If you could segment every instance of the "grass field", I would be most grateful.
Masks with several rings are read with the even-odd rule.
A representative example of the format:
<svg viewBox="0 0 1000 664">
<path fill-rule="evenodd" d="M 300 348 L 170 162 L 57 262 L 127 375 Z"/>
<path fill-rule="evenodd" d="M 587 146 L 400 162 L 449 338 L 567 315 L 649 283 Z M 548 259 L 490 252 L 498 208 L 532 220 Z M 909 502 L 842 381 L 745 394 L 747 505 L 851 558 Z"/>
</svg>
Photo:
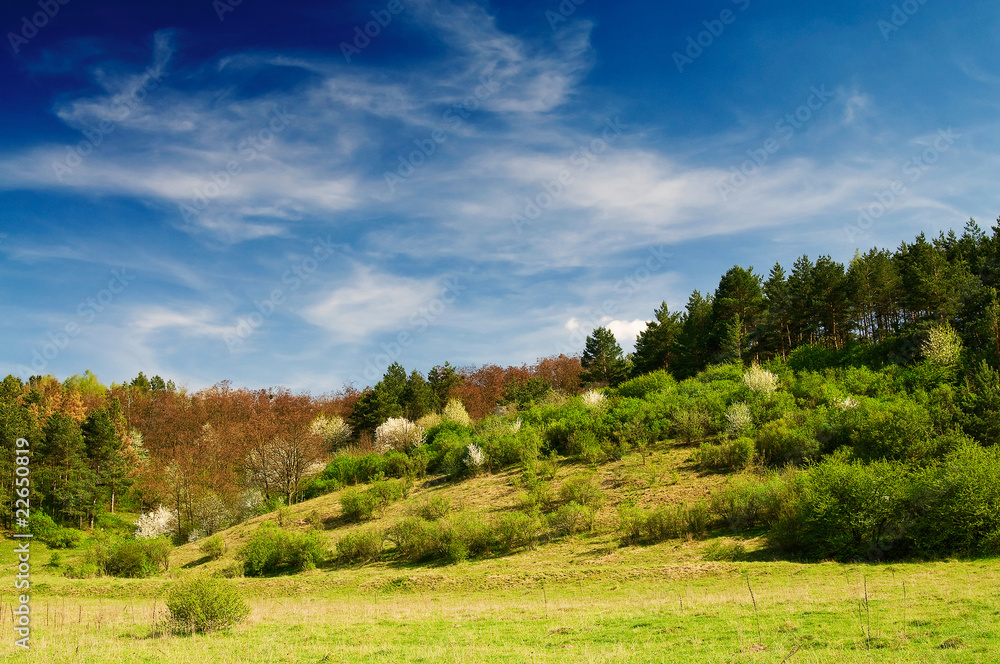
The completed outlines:
<svg viewBox="0 0 1000 664">
<path fill-rule="evenodd" d="M 32 558 L 32 650 L 15 648 L 12 625 L 13 571 L 0 597 L 0 653 L 8 661 L 85 663 L 138 662 L 205 663 L 290 662 L 1000 662 L 1000 576 L 993 560 L 882 565 L 798 564 L 773 559 L 759 540 L 742 540 L 742 562 L 711 562 L 709 553 L 732 539 L 719 531 L 705 541 L 670 541 L 647 547 L 619 547 L 614 531 L 614 504 L 624 499 L 676 502 L 710 491 L 726 478 L 701 475 L 685 464 L 686 451 L 669 447 L 643 462 L 638 456 L 600 467 L 598 476 L 610 499 L 598 515 L 595 532 L 545 543 L 534 550 L 445 566 L 380 563 L 358 567 L 328 567 L 289 576 L 233 579 L 253 606 L 248 622 L 230 630 L 203 635 L 173 635 L 164 630 L 164 591 L 178 579 L 213 573 L 232 563 L 235 550 L 259 521 L 276 519 L 273 513 L 224 532 L 229 552 L 222 560 L 208 562 L 193 543 L 174 550 L 170 571 L 150 579 L 67 579 L 61 571 L 77 562 L 79 551 L 63 552 L 61 568 L 46 566 L 52 554 L 36 542 Z M 382 520 L 402 514 L 429 495 L 443 495 L 464 509 L 490 514 L 516 500 L 516 473 L 487 476 L 456 484 L 428 483 L 388 510 Z M 336 526 L 322 532 L 331 545 L 352 526 L 336 524 L 336 493 L 292 507 L 282 517 L 298 529 L 313 511 Z M 13 543 L 9 539 L 0 555 L 5 570 L 14 570 Z M 562 477 L 581 469 L 568 464 L 558 472 Z"/>
</svg>

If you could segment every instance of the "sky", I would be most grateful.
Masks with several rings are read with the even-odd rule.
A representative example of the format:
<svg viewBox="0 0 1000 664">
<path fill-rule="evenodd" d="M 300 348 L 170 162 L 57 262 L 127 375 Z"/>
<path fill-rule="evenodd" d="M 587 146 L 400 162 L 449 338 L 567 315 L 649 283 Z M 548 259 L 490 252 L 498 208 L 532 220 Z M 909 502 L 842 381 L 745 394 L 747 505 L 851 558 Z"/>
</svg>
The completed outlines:
<svg viewBox="0 0 1000 664">
<path fill-rule="evenodd" d="M 591 330 L 607 324 L 627 352 L 660 303 L 681 311 L 692 291 L 713 292 L 725 270 L 739 264 L 765 276 L 776 261 L 788 268 L 802 254 L 848 262 L 858 249 L 893 248 L 919 234 L 959 229 L 972 217 L 987 231 L 1000 214 L 1000 6 L 986 0 L 806 3 L 785 0 L 718 0 L 707 2 L 380 0 L 373 2 L 210 0 L 140 3 L 133 0 L 6 0 L 0 20 L 0 375 L 96 373 L 107 384 L 157 374 L 194 390 L 225 380 L 251 388 L 282 386 L 315 394 L 375 384 L 391 361 L 424 373 L 435 365 L 531 364 L 543 356 L 580 353 Z"/>
</svg>

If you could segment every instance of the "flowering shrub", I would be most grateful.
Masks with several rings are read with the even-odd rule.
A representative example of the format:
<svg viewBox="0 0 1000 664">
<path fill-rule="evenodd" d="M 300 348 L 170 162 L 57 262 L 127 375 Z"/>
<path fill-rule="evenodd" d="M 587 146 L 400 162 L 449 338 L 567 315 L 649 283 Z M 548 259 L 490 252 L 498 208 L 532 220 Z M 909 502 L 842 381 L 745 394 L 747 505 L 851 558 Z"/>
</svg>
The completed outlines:
<svg viewBox="0 0 1000 664">
<path fill-rule="evenodd" d="M 352 430 L 350 426 L 341 418 L 337 416 L 328 417 L 321 415 L 311 423 L 310 428 L 311 432 L 321 437 L 329 450 L 334 451 L 347 446 L 350 441 Z"/>
<path fill-rule="evenodd" d="M 737 437 L 753 427 L 753 421 L 749 406 L 747 403 L 738 403 L 732 405 L 727 411 L 725 416 L 727 421 L 726 428 L 726 432 L 731 435 Z"/>
<path fill-rule="evenodd" d="M 473 425 L 472 420 L 461 401 L 456 399 L 450 399 L 442 412 L 444 421 L 451 421 L 469 427 Z"/>
<path fill-rule="evenodd" d="M 836 403 L 838 409 L 845 411 L 850 410 L 858 406 L 858 401 L 849 396 L 843 398 Z"/>
<path fill-rule="evenodd" d="M 137 528 L 134 532 L 136 539 L 153 539 L 163 536 L 169 536 L 177 530 L 177 513 L 161 505 L 157 509 L 146 513 L 142 513 L 135 523 Z"/>
<path fill-rule="evenodd" d="M 585 405 L 589 407 L 599 407 L 605 402 L 606 396 L 597 390 L 590 390 L 583 394 L 582 398 Z"/>
<path fill-rule="evenodd" d="M 423 428 L 404 418 L 390 418 L 376 429 L 376 447 L 382 453 L 393 450 L 405 452 L 422 444 L 425 432 Z"/>
<path fill-rule="evenodd" d="M 753 391 L 768 394 L 774 393 L 778 389 L 779 380 L 777 375 L 761 367 L 755 362 L 743 376 L 744 383 Z"/>
<path fill-rule="evenodd" d="M 463 460 L 466 466 L 470 471 L 475 472 L 479 470 L 485 463 L 486 457 L 481 447 L 475 443 L 471 443 L 467 446 L 465 456 Z"/>
<path fill-rule="evenodd" d="M 937 325 L 929 330 L 927 339 L 923 344 L 921 348 L 922 355 L 930 364 L 943 367 L 953 366 L 958 362 L 962 349 L 962 341 L 957 331 L 947 323 L 942 325 Z"/>
</svg>

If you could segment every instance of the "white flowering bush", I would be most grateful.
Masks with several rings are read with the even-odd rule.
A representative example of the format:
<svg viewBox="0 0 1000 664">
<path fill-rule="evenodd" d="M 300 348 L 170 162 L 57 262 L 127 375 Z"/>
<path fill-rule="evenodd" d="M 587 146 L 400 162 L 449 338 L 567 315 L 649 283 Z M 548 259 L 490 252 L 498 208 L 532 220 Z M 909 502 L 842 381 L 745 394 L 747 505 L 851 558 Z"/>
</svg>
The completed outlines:
<svg viewBox="0 0 1000 664">
<path fill-rule="evenodd" d="M 415 423 L 403 418 L 390 418 L 376 429 L 376 447 L 382 453 L 393 450 L 405 452 L 422 444 L 426 430 Z"/>
<path fill-rule="evenodd" d="M 473 472 L 477 472 L 485 465 L 486 458 L 485 454 L 480 446 L 474 443 L 470 443 L 467 447 L 463 461 L 468 469 Z"/>
<path fill-rule="evenodd" d="M 147 513 L 141 513 L 135 523 L 137 527 L 133 535 L 138 539 L 154 539 L 163 536 L 169 536 L 177 530 L 178 521 L 176 512 L 160 504 L 158 508 Z"/>
<path fill-rule="evenodd" d="M 844 397 L 836 402 L 836 406 L 843 411 L 854 409 L 858 406 L 858 401 L 849 396 Z"/>
<path fill-rule="evenodd" d="M 768 394 L 774 393 L 777 389 L 779 384 L 779 379 L 777 375 L 765 369 L 761 368 L 758 364 L 754 363 L 743 376 L 744 383 L 753 391 Z"/>
<path fill-rule="evenodd" d="M 255 488 L 250 488 L 241 493 L 239 506 L 241 518 L 246 519 L 261 515 L 267 511 L 266 506 L 266 498 L 261 490 Z"/>
<path fill-rule="evenodd" d="M 945 323 L 934 327 L 929 330 L 927 338 L 921 348 L 923 358 L 932 365 L 943 367 L 949 367 L 955 365 L 958 361 L 963 348 L 961 339 L 957 331 L 949 324 Z"/>
<path fill-rule="evenodd" d="M 470 428 L 473 424 L 471 417 L 468 414 L 462 402 L 457 399 L 450 399 L 443 410 L 443 420 L 454 422 Z"/>
<path fill-rule="evenodd" d="M 726 419 L 726 431 L 730 436 L 738 437 L 742 435 L 753 427 L 753 420 L 749 405 L 745 403 L 738 403 L 730 406 L 725 415 Z"/>
<path fill-rule="evenodd" d="M 334 451 L 345 447 L 349 444 L 352 432 L 351 428 L 343 419 L 338 416 L 327 417 L 322 414 L 311 423 L 310 428 L 311 432 L 321 437 L 329 450 Z"/>
<path fill-rule="evenodd" d="M 604 404 L 606 397 L 603 393 L 597 390 L 590 390 L 582 395 L 583 403 L 589 407 L 599 407 Z"/>
</svg>

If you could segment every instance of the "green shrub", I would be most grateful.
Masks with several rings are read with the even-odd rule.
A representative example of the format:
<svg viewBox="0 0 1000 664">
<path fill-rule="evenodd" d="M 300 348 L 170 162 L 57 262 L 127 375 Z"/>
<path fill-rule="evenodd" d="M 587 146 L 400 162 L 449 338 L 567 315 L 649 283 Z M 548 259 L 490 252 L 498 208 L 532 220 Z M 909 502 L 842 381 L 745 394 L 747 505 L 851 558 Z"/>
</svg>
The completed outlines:
<svg viewBox="0 0 1000 664">
<path fill-rule="evenodd" d="M 592 464 L 599 462 L 604 458 L 604 451 L 600 440 L 596 432 L 589 429 L 580 429 L 569 434 L 568 441 L 565 450 L 568 455 L 578 457 L 583 460 Z"/>
<path fill-rule="evenodd" d="M 901 555 L 905 548 L 905 523 L 908 477 L 906 469 L 898 463 L 880 462 L 866 464 L 839 456 L 826 459 L 803 473 L 797 501 L 784 513 L 769 534 L 770 539 L 780 546 L 807 559 L 834 559 L 839 561 L 878 560 Z"/>
<path fill-rule="evenodd" d="M 494 548 L 496 537 L 493 525 L 483 518 L 482 514 L 461 513 L 443 523 L 451 527 L 453 539 L 459 542 L 468 557 L 477 557 L 487 554 Z"/>
<path fill-rule="evenodd" d="M 947 455 L 943 462 L 920 472 L 915 476 L 911 493 L 912 511 L 917 515 L 915 523 L 909 534 L 913 550 L 921 556 L 934 557 L 952 555 L 972 556 L 977 555 L 994 555 L 1000 552 L 1000 484 L 997 480 L 1000 475 L 1000 447 L 984 448 L 972 442 L 961 445 Z"/>
<path fill-rule="evenodd" d="M 226 552 L 226 546 L 224 541 L 218 536 L 213 536 L 203 540 L 199 546 L 199 550 L 206 556 L 213 560 L 217 560 L 223 557 Z"/>
<path fill-rule="evenodd" d="M 759 428 L 755 436 L 756 451 L 764 463 L 773 466 L 783 466 L 789 464 L 802 464 L 820 457 L 822 447 L 813 430 L 801 424 L 789 415 L 778 420 L 770 422 Z"/>
<path fill-rule="evenodd" d="M 571 536 L 579 532 L 592 531 L 594 524 L 594 509 L 573 501 L 561 506 L 554 512 L 547 517 L 549 527 L 554 537 Z"/>
<path fill-rule="evenodd" d="M 367 563 L 381 560 L 383 549 L 383 536 L 378 530 L 370 530 L 350 532 L 344 535 L 336 544 L 336 560 L 342 564 L 359 563 Z"/>
<path fill-rule="evenodd" d="M 850 436 L 856 452 L 863 460 L 925 460 L 937 456 L 940 451 L 931 434 L 931 419 L 926 409 L 905 396 L 880 400 L 866 399 L 854 410 Z"/>
<path fill-rule="evenodd" d="M 534 549 L 537 543 L 539 526 L 537 518 L 521 512 L 505 512 L 498 518 L 495 527 L 498 546 L 501 551 L 507 553 L 520 548 Z"/>
<path fill-rule="evenodd" d="M 350 488 L 341 493 L 340 502 L 343 518 L 347 521 L 353 523 L 371 519 L 374 515 L 377 505 L 377 500 L 369 491 L 362 491 L 354 488 Z"/>
<path fill-rule="evenodd" d="M 667 370 L 657 370 L 652 372 L 639 376 L 623 383 L 616 388 L 615 393 L 621 396 L 641 399 L 652 393 L 666 391 L 675 388 L 677 383 L 673 376 Z"/>
<path fill-rule="evenodd" d="M 689 444 L 701 439 L 708 433 L 711 422 L 711 415 L 701 408 L 687 408 L 676 411 L 672 417 L 673 423 L 671 429 L 672 434 Z"/>
<path fill-rule="evenodd" d="M 444 517 L 448 514 L 451 509 L 451 502 L 448 498 L 441 496 L 434 496 L 420 504 L 416 510 L 416 515 L 428 521 L 435 521 Z"/>
<path fill-rule="evenodd" d="M 708 544 L 704 549 L 703 556 L 705 560 L 713 561 L 734 562 L 742 560 L 746 555 L 746 548 L 742 542 L 732 541 L 720 541 L 716 540 Z"/>
<path fill-rule="evenodd" d="M 435 524 L 415 516 L 401 518 L 386 531 L 385 537 L 394 544 L 396 557 L 401 560 L 412 562 L 420 562 L 434 559 L 443 554 L 440 548 L 439 533 Z"/>
<path fill-rule="evenodd" d="M 204 632 L 228 628 L 244 621 L 250 612 L 250 608 L 237 589 L 224 580 L 201 577 L 175 585 L 168 594 L 166 604 L 170 614 L 169 621 L 172 630 L 179 633 Z"/>
<path fill-rule="evenodd" d="M 560 499 L 566 503 L 573 502 L 593 510 L 598 510 L 604 504 L 606 497 L 603 491 L 598 487 L 593 473 L 584 473 L 574 475 L 566 479 L 560 487 L 559 492 Z"/>
<path fill-rule="evenodd" d="M 144 540 L 116 540 L 107 536 L 99 539 L 84 552 L 84 565 L 93 568 L 96 573 L 125 578 L 145 578 L 169 567 L 169 553 L 172 547 L 169 541 L 164 538 Z"/>
<path fill-rule="evenodd" d="M 646 513 L 643 526 L 645 539 L 651 543 L 655 543 L 682 537 L 686 534 L 685 512 L 683 506 L 659 506 Z"/>
<path fill-rule="evenodd" d="M 740 437 L 733 440 L 724 440 L 720 444 L 702 443 L 692 456 L 692 460 L 698 465 L 703 468 L 721 469 L 726 470 L 731 469 L 736 470 L 743 469 L 752 464 L 755 454 L 755 443 L 753 439 L 745 437 Z"/>
<path fill-rule="evenodd" d="M 244 561 L 244 573 L 248 576 L 260 576 L 285 570 L 296 572 L 314 568 L 325 560 L 327 554 L 316 531 L 296 533 L 280 529 L 271 523 L 263 523 L 253 534 L 250 539 L 239 551 L 237 555 Z"/>
<path fill-rule="evenodd" d="M 33 510 L 29 518 L 29 529 L 33 536 L 39 539 L 51 548 L 61 549 L 66 548 L 76 548 L 83 539 L 83 534 L 78 530 L 59 526 L 46 514 L 38 510 Z"/>
</svg>

